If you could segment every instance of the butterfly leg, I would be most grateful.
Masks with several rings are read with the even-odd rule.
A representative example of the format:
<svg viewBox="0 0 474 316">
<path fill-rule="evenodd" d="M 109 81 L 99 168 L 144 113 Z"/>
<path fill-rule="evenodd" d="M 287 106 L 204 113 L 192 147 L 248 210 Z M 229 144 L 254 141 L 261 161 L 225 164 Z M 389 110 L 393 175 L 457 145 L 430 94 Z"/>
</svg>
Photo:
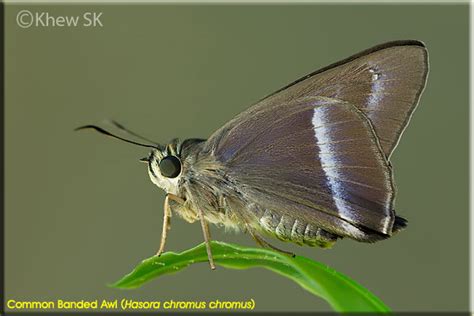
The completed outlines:
<svg viewBox="0 0 474 316">
<path fill-rule="evenodd" d="M 249 230 L 249 231 L 254 240 L 258 243 L 257 244 L 264 248 L 269 248 L 289 256 L 294 257 L 295 257 L 295 254 L 294 253 L 283 250 L 272 245 L 268 242 L 265 240 L 254 231 L 250 229 Z"/>
<path fill-rule="evenodd" d="M 203 233 L 207 252 L 209 263 L 212 270 L 216 269 L 213 258 L 211 250 L 210 241 L 210 234 L 208 224 L 204 217 L 202 210 L 199 210 L 199 216 Z"/>
<path fill-rule="evenodd" d="M 175 201 L 180 204 L 183 204 L 185 201 L 179 197 L 173 194 L 168 193 L 165 198 L 164 205 L 164 214 L 162 232 L 160 245 L 159 249 L 155 255 L 160 256 L 164 251 L 164 249 L 167 237 L 168 230 L 170 229 L 171 216 L 172 214 L 170 204 L 169 202 L 171 198 L 171 200 Z"/>
</svg>

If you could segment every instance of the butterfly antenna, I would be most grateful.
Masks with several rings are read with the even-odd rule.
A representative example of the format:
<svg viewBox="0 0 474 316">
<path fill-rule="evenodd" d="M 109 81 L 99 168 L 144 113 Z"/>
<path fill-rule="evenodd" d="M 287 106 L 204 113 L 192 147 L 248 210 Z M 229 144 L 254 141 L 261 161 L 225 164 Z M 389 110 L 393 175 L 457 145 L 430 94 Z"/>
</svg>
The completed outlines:
<svg viewBox="0 0 474 316">
<path fill-rule="evenodd" d="M 108 120 L 108 122 L 109 122 L 119 129 L 130 135 L 134 136 L 145 141 L 149 142 L 158 146 L 160 146 L 160 144 L 136 133 L 123 126 L 123 125 L 113 120 Z"/>
<path fill-rule="evenodd" d="M 93 125 L 86 125 L 76 128 L 75 131 L 76 131 L 88 129 L 92 129 L 95 130 L 100 133 L 108 136 L 114 138 L 136 145 L 144 147 L 153 148 L 157 148 L 158 144 L 154 145 L 152 145 L 140 143 L 123 138 L 115 135 L 97 126 Z"/>
</svg>

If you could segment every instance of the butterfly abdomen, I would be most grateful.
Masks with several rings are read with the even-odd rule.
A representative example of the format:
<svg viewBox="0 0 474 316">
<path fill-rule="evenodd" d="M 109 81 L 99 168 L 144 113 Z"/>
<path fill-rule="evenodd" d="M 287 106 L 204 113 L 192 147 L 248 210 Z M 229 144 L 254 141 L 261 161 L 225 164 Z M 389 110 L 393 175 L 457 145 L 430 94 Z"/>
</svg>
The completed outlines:
<svg viewBox="0 0 474 316">
<path fill-rule="evenodd" d="M 259 220 L 260 228 L 265 232 L 274 236 L 283 241 L 287 241 L 302 245 L 304 244 L 310 246 L 318 246 L 322 248 L 330 248 L 337 240 L 338 236 L 313 225 L 302 220 L 285 215 L 281 216 L 270 210 L 265 210 Z"/>
</svg>

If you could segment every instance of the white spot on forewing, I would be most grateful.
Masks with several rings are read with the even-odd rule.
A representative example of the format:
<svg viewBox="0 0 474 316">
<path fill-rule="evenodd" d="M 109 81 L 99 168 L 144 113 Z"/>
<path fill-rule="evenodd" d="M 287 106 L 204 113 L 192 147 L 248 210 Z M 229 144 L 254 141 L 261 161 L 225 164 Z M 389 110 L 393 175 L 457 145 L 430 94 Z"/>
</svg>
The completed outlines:
<svg viewBox="0 0 474 316">
<path fill-rule="evenodd" d="M 323 170 L 327 179 L 333 198 L 334 203 L 337 209 L 340 214 L 348 214 L 349 211 L 344 203 L 341 199 L 343 197 L 344 191 L 342 185 L 336 180 L 339 176 L 339 169 L 334 167 L 328 168 L 324 166 L 334 166 L 338 164 L 337 157 L 331 147 L 331 143 L 333 140 L 330 135 L 330 129 L 325 126 L 326 121 L 324 111 L 319 111 L 319 108 L 315 108 L 313 114 L 312 122 L 316 141 L 319 147 L 319 151 L 328 154 L 321 155 L 317 152 Z"/>
<path fill-rule="evenodd" d="M 372 69 L 370 69 L 370 71 L 372 74 L 372 81 L 374 81 L 378 80 L 380 75 L 377 73 Z"/>
<path fill-rule="evenodd" d="M 367 107 L 368 109 L 372 109 L 376 108 L 379 103 L 381 102 L 383 94 L 383 84 L 382 80 L 380 80 L 381 75 L 374 69 L 369 67 L 369 71 L 372 75 L 371 80 L 371 88 L 370 93 L 368 96 L 367 103 Z"/>
</svg>

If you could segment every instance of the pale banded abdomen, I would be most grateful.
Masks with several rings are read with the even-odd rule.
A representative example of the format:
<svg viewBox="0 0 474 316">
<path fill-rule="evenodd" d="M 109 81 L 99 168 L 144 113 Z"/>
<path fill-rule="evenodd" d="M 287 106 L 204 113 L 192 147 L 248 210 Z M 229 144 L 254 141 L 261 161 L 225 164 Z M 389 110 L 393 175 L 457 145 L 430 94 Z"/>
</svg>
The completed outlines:
<svg viewBox="0 0 474 316">
<path fill-rule="evenodd" d="M 259 229 L 274 236 L 283 241 L 290 241 L 301 245 L 305 244 L 309 246 L 318 246 L 324 248 L 330 248 L 336 241 L 338 236 L 326 231 L 323 229 L 298 219 L 293 218 L 285 215 L 280 216 L 280 215 L 270 210 L 265 210 L 259 214 Z"/>
</svg>

